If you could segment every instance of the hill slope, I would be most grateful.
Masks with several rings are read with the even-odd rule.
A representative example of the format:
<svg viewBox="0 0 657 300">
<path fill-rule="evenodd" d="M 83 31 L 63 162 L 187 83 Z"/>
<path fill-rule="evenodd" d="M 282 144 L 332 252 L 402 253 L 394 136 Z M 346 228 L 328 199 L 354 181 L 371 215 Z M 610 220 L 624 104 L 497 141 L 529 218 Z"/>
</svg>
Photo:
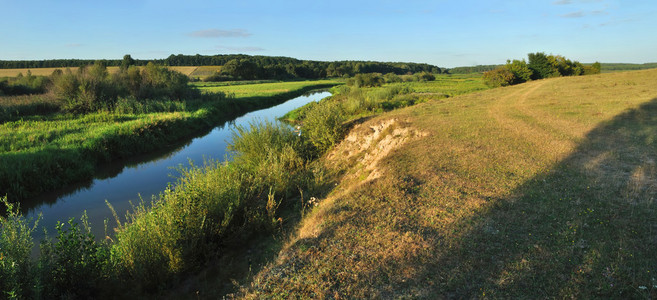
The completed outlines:
<svg viewBox="0 0 657 300">
<path fill-rule="evenodd" d="M 657 70 L 641 71 L 545 80 L 430 102 L 377 117 L 354 127 L 346 139 L 327 156 L 326 165 L 343 178 L 331 194 L 306 216 L 297 234 L 281 252 L 277 260 L 260 272 L 246 292 L 248 297 L 287 298 L 291 296 L 326 298 L 382 297 L 457 298 L 488 297 L 494 298 L 595 297 L 641 298 L 657 296 L 657 208 L 655 202 L 657 194 Z"/>
</svg>

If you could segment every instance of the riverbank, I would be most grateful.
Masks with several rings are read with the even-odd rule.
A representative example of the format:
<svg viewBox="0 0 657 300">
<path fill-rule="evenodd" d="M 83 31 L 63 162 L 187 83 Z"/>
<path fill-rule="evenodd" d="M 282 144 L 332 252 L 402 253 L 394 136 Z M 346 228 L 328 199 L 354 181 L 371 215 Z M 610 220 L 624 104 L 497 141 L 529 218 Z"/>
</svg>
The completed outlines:
<svg viewBox="0 0 657 300">
<path fill-rule="evenodd" d="M 293 89 L 281 89 L 269 97 L 245 95 L 233 98 L 207 96 L 203 102 L 195 101 L 194 108 L 178 105 L 168 112 L 138 114 L 126 113 L 93 113 L 81 115 L 59 114 L 28 116 L 17 121 L 0 124 L 0 163 L 0 191 L 12 201 L 19 201 L 71 183 L 91 178 L 99 164 L 137 154 L 150 152 L 173 143 L 186 136 L 211 127 L 225 120 L 234 114 L 239 114 L 280 103 L 288 99 L 314 89 L 331 87 L 339 83 L 332 81 L 314 81 L 298 85 Z"/>
<path fill-rule="evenodd" d="M 363 120 L 353 120 L 388 110 L 424 102 L 433 98 L 436 93 L 417 93 L 401 84 L 394 84 L 381 88 L 355 89 L 333 89 L 339 94 L 318 103 L 308 105 L 301 116 L 302 134 L 298 135 L 282 124 L 256 123 L 238 129 L 229 148 L 233 153 L 233 160 L 228 163 L 209 162 L 202 166 L 193 166 L 183 170 L 179 180 L 150 203 L 137 204 L 124 223 L 118 219 L 116 236 L 102 243 L 89 238 L 87 222 L 77 225 L 73 222 L 60 228 L 57 237 L 43 247 L 46 262 L 29 265 L 30 271 L 22 280 L 25 290 L 34 285 L 35 278 L 44 278 L 43 287 L 50 289 L 49 295 L 58 295 L 75 286 L 75 295 L 81 296 L 158 295 L 205 268 L 207 262 L 223 256 L 225 247 L 231 247 L 258 234 L 270 234 L 295 225 L 299 215 L 311 211 L 319 199 L 334 187 L 332 180 L 341 174 L 333 174 L 317 159 L 342 139 L 346 129 Z M 52 274 L 48 266 L 64 270 L 58 275 L 64 283 L 60 285 L 50 279 Z M 66 262 L 78 262 L 81 258 L 94 263 L 69 266 Z M 87 247 L 80 249 L 68 241 L 82 241 Z M 23 240 L 27 244 L 31 239 L 23 234 L 14 234 Z M 27 223 L 19 219 L 12 228 L 18 228 Z M 89 274 L 82 281 L 75 274 Z M 75 247 L 75 251 L 67 252 L 68 247 Z M 21 245 L 7 241 L 6 245 Z M 42 275 L 29 277 L 34 273 Z"/>
</svg>

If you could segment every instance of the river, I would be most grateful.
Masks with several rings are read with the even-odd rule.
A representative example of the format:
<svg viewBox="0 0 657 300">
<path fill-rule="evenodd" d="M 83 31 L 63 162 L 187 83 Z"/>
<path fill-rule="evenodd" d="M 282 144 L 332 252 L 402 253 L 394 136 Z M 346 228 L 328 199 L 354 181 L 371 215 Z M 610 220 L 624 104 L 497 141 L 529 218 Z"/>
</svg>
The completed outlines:
<svg viewBox="0 0 657 300">
<path fill-rule="evenodd" d="M 226 159 L 226 148 L 233 130 L 237 126 L 248 126 L 249 122 L 266 120 L 273 121 L 288 112 L 313 101 L 318 101 L 330 95 L 330 92 L 322 91 L 307 94 L 266 109 L 250 112 L 218 126 L 205 134 L 180 143 L 162 151 L 115 161 L 100 167 L 95 177 L 90 181 L 70 186 L 21 202 L 22 210 L 26 217 L 36 219 L 40 213 L 39 228 L 46 227 L 49 237 L 54 235 L 57 221 L 66 222 L 71 218 L 79 219 L 85 211 L 89 219 L 92 231 L 98 240 L 106 236 L 104 220 L 108 220 L 107 234 L 111 234 L 112 228 L 117 225 L 106 201 L 110 202 L 120 217 L 124 216 L 126 211 L 131 210 L 131 203 L 138 204 L 141 199 L 148 201 L 166 188 L 169 183 L 175 182 L 178 173 L 177 168 L 189 166 L 190 161 L 199 166 L 207 159 L 222 160 Z M 34 239 L 37 243 L 45 237 L 43 230 L 39 229 L 34 234 Z"/>
</svg>

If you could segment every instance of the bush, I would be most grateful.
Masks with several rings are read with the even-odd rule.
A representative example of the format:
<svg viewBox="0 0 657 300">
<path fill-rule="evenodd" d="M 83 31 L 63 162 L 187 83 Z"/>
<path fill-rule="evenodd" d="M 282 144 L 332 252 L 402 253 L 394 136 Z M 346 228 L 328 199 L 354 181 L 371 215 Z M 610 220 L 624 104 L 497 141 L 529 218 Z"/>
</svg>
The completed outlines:
<svg viewBox="0 0 657 300">
<path fill-rule="evenodd" d="M 121 97 L 129 97 L 141 101 L 152 99 L 158 99 L 179 100 L 186 97 L 199 97 L 199 92 L 188 85 L 188 77 L 182 74 L 151 63 L 142 68 L 134 66 L 121 69 L 119 73 L 110 76 L 105 66 L 99 62 L 91 66 L 79 68 L 75 74 L 68 69 L 63 72 L 53 73 L 52 78 L 53 83 L 51 89 L 56 98 L 62 102 L 64 111 L 80 113 L 102 110 L 111 110 L 117 100 Z"/>
<path fill-rule="evenodd" d="M 431 73 L 427 72 L 419 72 L 421 73 L 416 73 L 415 76 L 417 77 L 417 81 L 433 81 L 435 80 L 435 76 Z"/>
<path fill-rule="evenodd" d="M 511 85 L 515 81 L 515 77 L 513 73 L 504 67 L 499 67 L 491 71 L 484 72 L 483 77 L 484 83 L 490 87 L 498 87 Z"/>
<path fill-rule="evenodd" d="M 381 86 L 384 82 L 384 80 L 380 73 L 366 73 L 362 74 L 357 74 L 352 78 L 348 80 L 346 84 L 349 86 L 362 87 L 374 87 Z"/>
<path fill-rule="evenodd" d="M 323 101 L 313 107 L 313 109 L 306 113 L 305 118 L 303 121 L 303 133 L 308 139 L 312 145 L 316 148 L 319 153 L 323 153 L 340 140 L 344 134 L 344 130 L 342 124 L 344 120 L 341 108 L 339 103 Z"/>
<path fill-rule="evenodd" d="M 526 82 L 530 81 L 533 73 L 524 60 L 515 60 L 511 61 L 507 60 L 507 64 L 504 67 L 513 74 L 514 78 L 511 84 L 517 84 Z"/>
<path fill-rule="evenodd" d="M 110 267 L 110 261 L 109 248 L 96 242 L 88 224 L 86 215 L 82 215 L 82 229 L 72 217 L 68 222 L 68 229 L 64 224 L 59 222 L 56 226 L 57 234 L 57 242 L 46 240 L 42 242 L 41 249 L 42 253 L 40 258 L 41 280 L 45 294 L 50 297 L 65 298 L 87 298 L 97 296 L 105 283 L 111 279 L 114 270 Z"/>
<path fill-rule="evenodd" d="M 3 297 L 12 298 L 20 298 L 34 296 L 36 283 L 35 265 L 31 261 L 30 256 L 33 244 L 32 237 L 32 233 L 36 227 L 36 222 L 33 227 L 28 226 L 29 222 L 20 215 L 17 207 L 7 201 L 6 197 L 0 198 L 0 203 L 7 207 L 7 217 L 0 217 L 0 291 Z"/>
<path fill-rule="evenodd" d="M 17 95 L 40 94 L 46 92 L 47 87 L 50 83 L 50 79 L 45 76 L 33 76 L 28 69 L 27 75 L 23 76 L 21 72 L 17 77 L 9 78 L 0 78 L 0 95 Z"/>
</svg>

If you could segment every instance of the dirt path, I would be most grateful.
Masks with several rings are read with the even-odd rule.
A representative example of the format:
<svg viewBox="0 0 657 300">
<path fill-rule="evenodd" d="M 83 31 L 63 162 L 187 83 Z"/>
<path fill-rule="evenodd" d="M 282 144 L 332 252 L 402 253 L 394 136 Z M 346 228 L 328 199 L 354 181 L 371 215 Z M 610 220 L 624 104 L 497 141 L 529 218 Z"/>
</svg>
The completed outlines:
<svg viewBox="0 0 657 300">
<path fill-rule="evenodd" d="M 547 155 L 552 157 L 556 161 L 562 158 L 570 152 L 576 145 L 576 138 L 569 133 L 562 125 L 554 126 L 555 123 L 559 121 L 558 117 L 553 115 L 546 115 L 541 112 L 536 111 L 536 105 L 528 104 L 538 100 L 535 96 L 545 85 L 546 81 L 536 81 L 515 87 L 517 90 L 495 101 L 491 102 L 488 108 L 488 113 L 489 117 L 502 127 L 503 131 L 515 137 L 523 139 L 537 146 L 536 149 L 540 149 L 543 155 Z"/>
</svg>

